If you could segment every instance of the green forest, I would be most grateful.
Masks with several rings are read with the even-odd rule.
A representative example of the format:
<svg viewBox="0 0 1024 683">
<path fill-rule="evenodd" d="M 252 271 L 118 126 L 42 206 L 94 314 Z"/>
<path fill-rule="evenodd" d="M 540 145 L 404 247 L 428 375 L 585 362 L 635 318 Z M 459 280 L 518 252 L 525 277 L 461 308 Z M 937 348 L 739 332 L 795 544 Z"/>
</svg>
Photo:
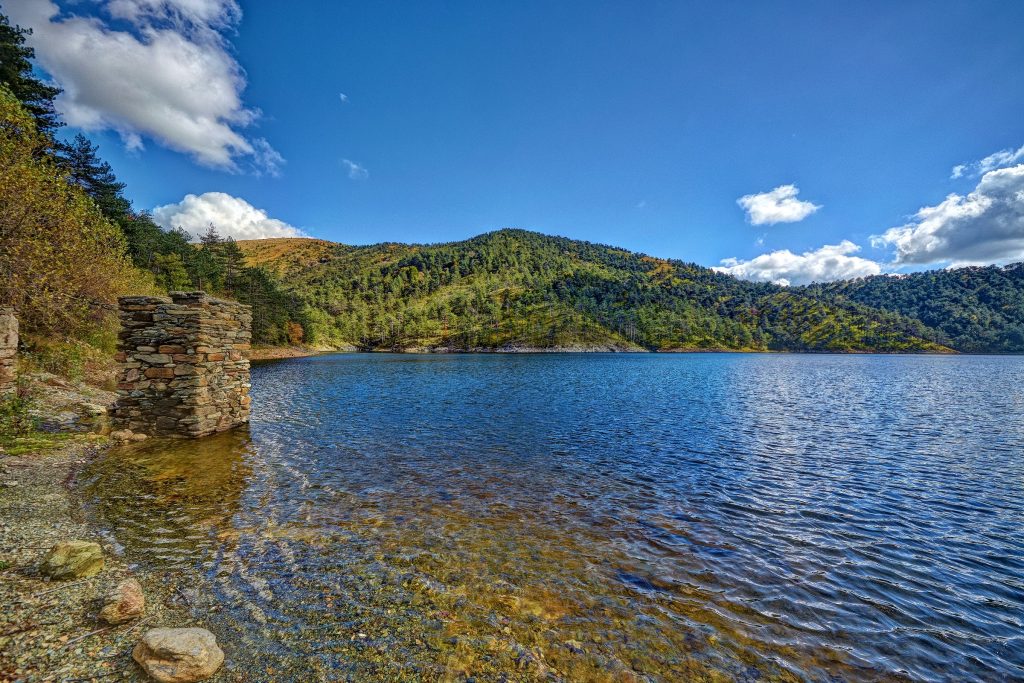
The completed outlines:
<svg viewBox="0 0 1024 683">
<path fill-rule="evenodd" d="M 201 236 L 162 228 L 126 198 L 125 188 L 95 145 L 82 135 L 64 139 L 53 101 L 60 91 L 34 77 L 25 31 L 0 16 L 0 303 L 17 308 L 28 344 L 42 347 L 54 339 L 70 340 L 97 353 L 112 353 L 116 331 L 116 297 L 194 288 L 253 305 L 255 343 L 375 350 L 511 350 L 544 349 L 681 351 L 703 350 L 833 352 L 1024 352 L 1024 266 L 966 268 L 790 288 L 743 281 L 691 263 L 655 258 L 617 248 L 514 229 L 501 230 L 456 243 L 428 245 L 381 244 L 355 247 L 306 238 L 236 242 L 217 233 L 232 226 L 210 226 Z"/>
<path fill-rule="evenodd" d="M 508 228 L 460 242 L 437 245 L 385 244 L 355 247 L 308 239 L 281 239 L 240 242 L 249 262 L 266 268 L 306 304 L 305 332 L 312 343 L 383 350 L 438 349 L 450 350 L 556 348 L 673 351 L 699 350 L 844 352 L 861 351 L 906 352 L 957 350 L 981 352 L 1024 351 L 1009 321 L 1021 319 L 1023 286 L 1020 267 L 977 269 L 992 278 L 1008 276 L 1010 284 L 989 291 L 988 304 L 1003 311 L 1000 319 L 988 314 L 972 333 L 957 335 L 945 317 L 926 325 L 911 306 L 902 305 L 894 294 L 885 298 L 888 306 L 844 290 L 866 281 L 793 288 L 743 281 L 694 264 L 655 258 L 611 247 Z M 961 276 L 959 270 L 928 273 L 937 284 Z M 877 278 L 899 288 L 915 278 Z"/>
<path fill-rule="evenodd" d="M 877 276 L 808 287 L 805 291 L 814 296 L 841 297 L 871 307 L 900 313 L 917 319 L 940 333 L 939 341 L 959 351 L 973 353 L 1024 353 L 1024 262 L 1005 266 L 967 267 L 894 276 Z"/>
</svg>

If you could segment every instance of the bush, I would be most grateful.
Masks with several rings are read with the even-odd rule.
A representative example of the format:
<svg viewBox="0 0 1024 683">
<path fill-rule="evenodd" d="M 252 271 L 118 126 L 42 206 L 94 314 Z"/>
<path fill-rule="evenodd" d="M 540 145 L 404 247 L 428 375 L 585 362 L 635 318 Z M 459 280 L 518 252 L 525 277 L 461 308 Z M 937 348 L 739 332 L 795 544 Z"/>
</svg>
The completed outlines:
<svg viewBox="0 0 1024 683">
<path fill-rule="evenodd" d="M 134 268 L 126 253 L 125 239 L 119 228 L 104 217 L 92 199 L 73 183 L 46 152 L 46 140 L 37 132 L 32 118 L 7 89 L 0 84 L 0 303 L 17 308 L 23 330 L 39 333 L 76 336 L 87 333 L 114 317 L 116 296 L 123 293 L 147 293 L 153 289 L 152 277 Z"/>
<path fill-rule="evenodd" d="M 6 441 L 19 437 L 27 436 L 38 429 L 39 421 L 31 412 L 35 404 L 27 381 L 19 379 L 15 393 L 10 396 L 0 400 L 0 440 Z"/>
<path fill-rule="evenodd" d="M 37 372 L 46 372 L 75 381 L 81 381 L 94 386 L 112 389 L 116 383 L 116 363 L 113 358 L 116 334 L 105 326 L 92 331 L 85 341 L 74 339 L 55 339 L 30 335 L 23 338 L 24 350 L 20 356 L 20 372 L 25 375 Z"/>
</svg>

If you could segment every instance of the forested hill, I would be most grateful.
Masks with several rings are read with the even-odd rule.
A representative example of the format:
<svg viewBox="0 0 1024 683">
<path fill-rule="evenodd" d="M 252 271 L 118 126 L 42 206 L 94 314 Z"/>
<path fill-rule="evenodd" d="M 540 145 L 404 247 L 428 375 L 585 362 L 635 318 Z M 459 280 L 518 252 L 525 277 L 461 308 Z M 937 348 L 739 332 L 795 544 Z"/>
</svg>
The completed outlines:
<svg viewBox="0 0 1024 683">
<path fill-rule="evenodd" d="M 736 350 L 920 352 L 949 350 L 939 340 L 944 336 L 915 319 L 835 296 L 744 281 L 693 264 L 650 257 L 607 246 L 508 228 L 456 243 L 432 245 L 383 244 L 355 247 L 308 239 L 281 239 L 238 242 L 249 264 L 277 274 L 285 290 L 306 305 L 304 325 L 308 342 L 374 349 L 505 349 L 548 348 L 681 351 L 713 349 Z"/>
<path fill-rule="evenodd" d="M 939 332 L 941 341 L 963 352 L 986 353 L 1024 353 L 1024 262 L 1006 266 L 968 267 L 895 276 L 877 276 L 808 287 L 806 291 L 811 295 L 829 297 L 841 296 L 864 305 L 896 312 L 918 319 Z"/>
</svg>

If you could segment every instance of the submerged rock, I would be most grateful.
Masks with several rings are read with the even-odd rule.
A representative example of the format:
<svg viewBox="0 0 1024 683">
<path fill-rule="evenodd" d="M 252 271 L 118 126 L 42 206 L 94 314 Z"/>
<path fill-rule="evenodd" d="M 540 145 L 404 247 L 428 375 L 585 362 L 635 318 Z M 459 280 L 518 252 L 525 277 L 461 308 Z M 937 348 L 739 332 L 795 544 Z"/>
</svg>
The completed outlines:
<svg viewBox="0 0 1024 683">
<path fill-rule="evenodd" d="M 84 578 L 93 576 L 100 572 L 105 564 L 102 549 L 99 543 L 74 540 L 58 543 L 47 555 L 40 568 L 41 573 L 50 578 L 59 580 Z"/>
<path fill-rule="evenodd" d="M 142 616 L 145 610 L 145 600 L 141 585 L 136 579 L 130 578 L 121 582 L 106 596 L 104 605 L 99 614 L 99 618 L 111 625 L 120 624 Z"/>
<path fill-rule="evenodd" d="M 519 670 L 528 672 L 537 677 L 543 678 L 547 676 L 550 670 L 543 660 L 543 655 L 538 648 L 529 649 L 517 643 L 510 644 L 510 649 L 515 659 L 516 666 Z"/>
<path fill-rule="evenodd" d="M 188 683 L 205 680 L 213 675 L 224 661 L 224 654 L 217 644 L 215 636 L 204 628 L 156 628 L 147 631 L 132 652 L 132 657 L 152 678 L 163 683 Z"/>
<path fill-rule="evenodd" d="M 409 587 L 416 592 L 437 596 L 447 592 L 447 588 L 441 583 L 428 576 L 422 575 L 417 575 L 408 582 Z"/>
<path fill-rule="evenodd" d="M 110 438 L 117 442 L 124 443 L 134 441 L 143 441 L 148 438 L 146 434 L 133 432 L 126 429 L 124 430 L 117 430 L 110 433 Z"/>
</svg>

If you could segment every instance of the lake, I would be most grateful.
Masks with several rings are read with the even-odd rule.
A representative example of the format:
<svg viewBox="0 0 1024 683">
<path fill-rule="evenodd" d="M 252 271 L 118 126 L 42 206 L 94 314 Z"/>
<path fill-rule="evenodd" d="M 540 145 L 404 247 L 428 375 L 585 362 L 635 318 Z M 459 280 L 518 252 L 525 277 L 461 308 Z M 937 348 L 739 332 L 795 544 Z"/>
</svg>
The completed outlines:
<svg viewBox="0 0 1024 683">
<path fill-rule="evenodd" d="M 133 562 L 188 579 L 197 621 L 215 632 L 228 655 L 227 668 L 253 680 L 479 680 L 736 681 L 1024 680 L 1024 357 L 730 354 L 620 354 L 433 355 L 338 354 L 255 365 L 251 427 L 195 442 L 151 442 L 110 452 L 86 472 L 87 510 Z"/>
</svg>

